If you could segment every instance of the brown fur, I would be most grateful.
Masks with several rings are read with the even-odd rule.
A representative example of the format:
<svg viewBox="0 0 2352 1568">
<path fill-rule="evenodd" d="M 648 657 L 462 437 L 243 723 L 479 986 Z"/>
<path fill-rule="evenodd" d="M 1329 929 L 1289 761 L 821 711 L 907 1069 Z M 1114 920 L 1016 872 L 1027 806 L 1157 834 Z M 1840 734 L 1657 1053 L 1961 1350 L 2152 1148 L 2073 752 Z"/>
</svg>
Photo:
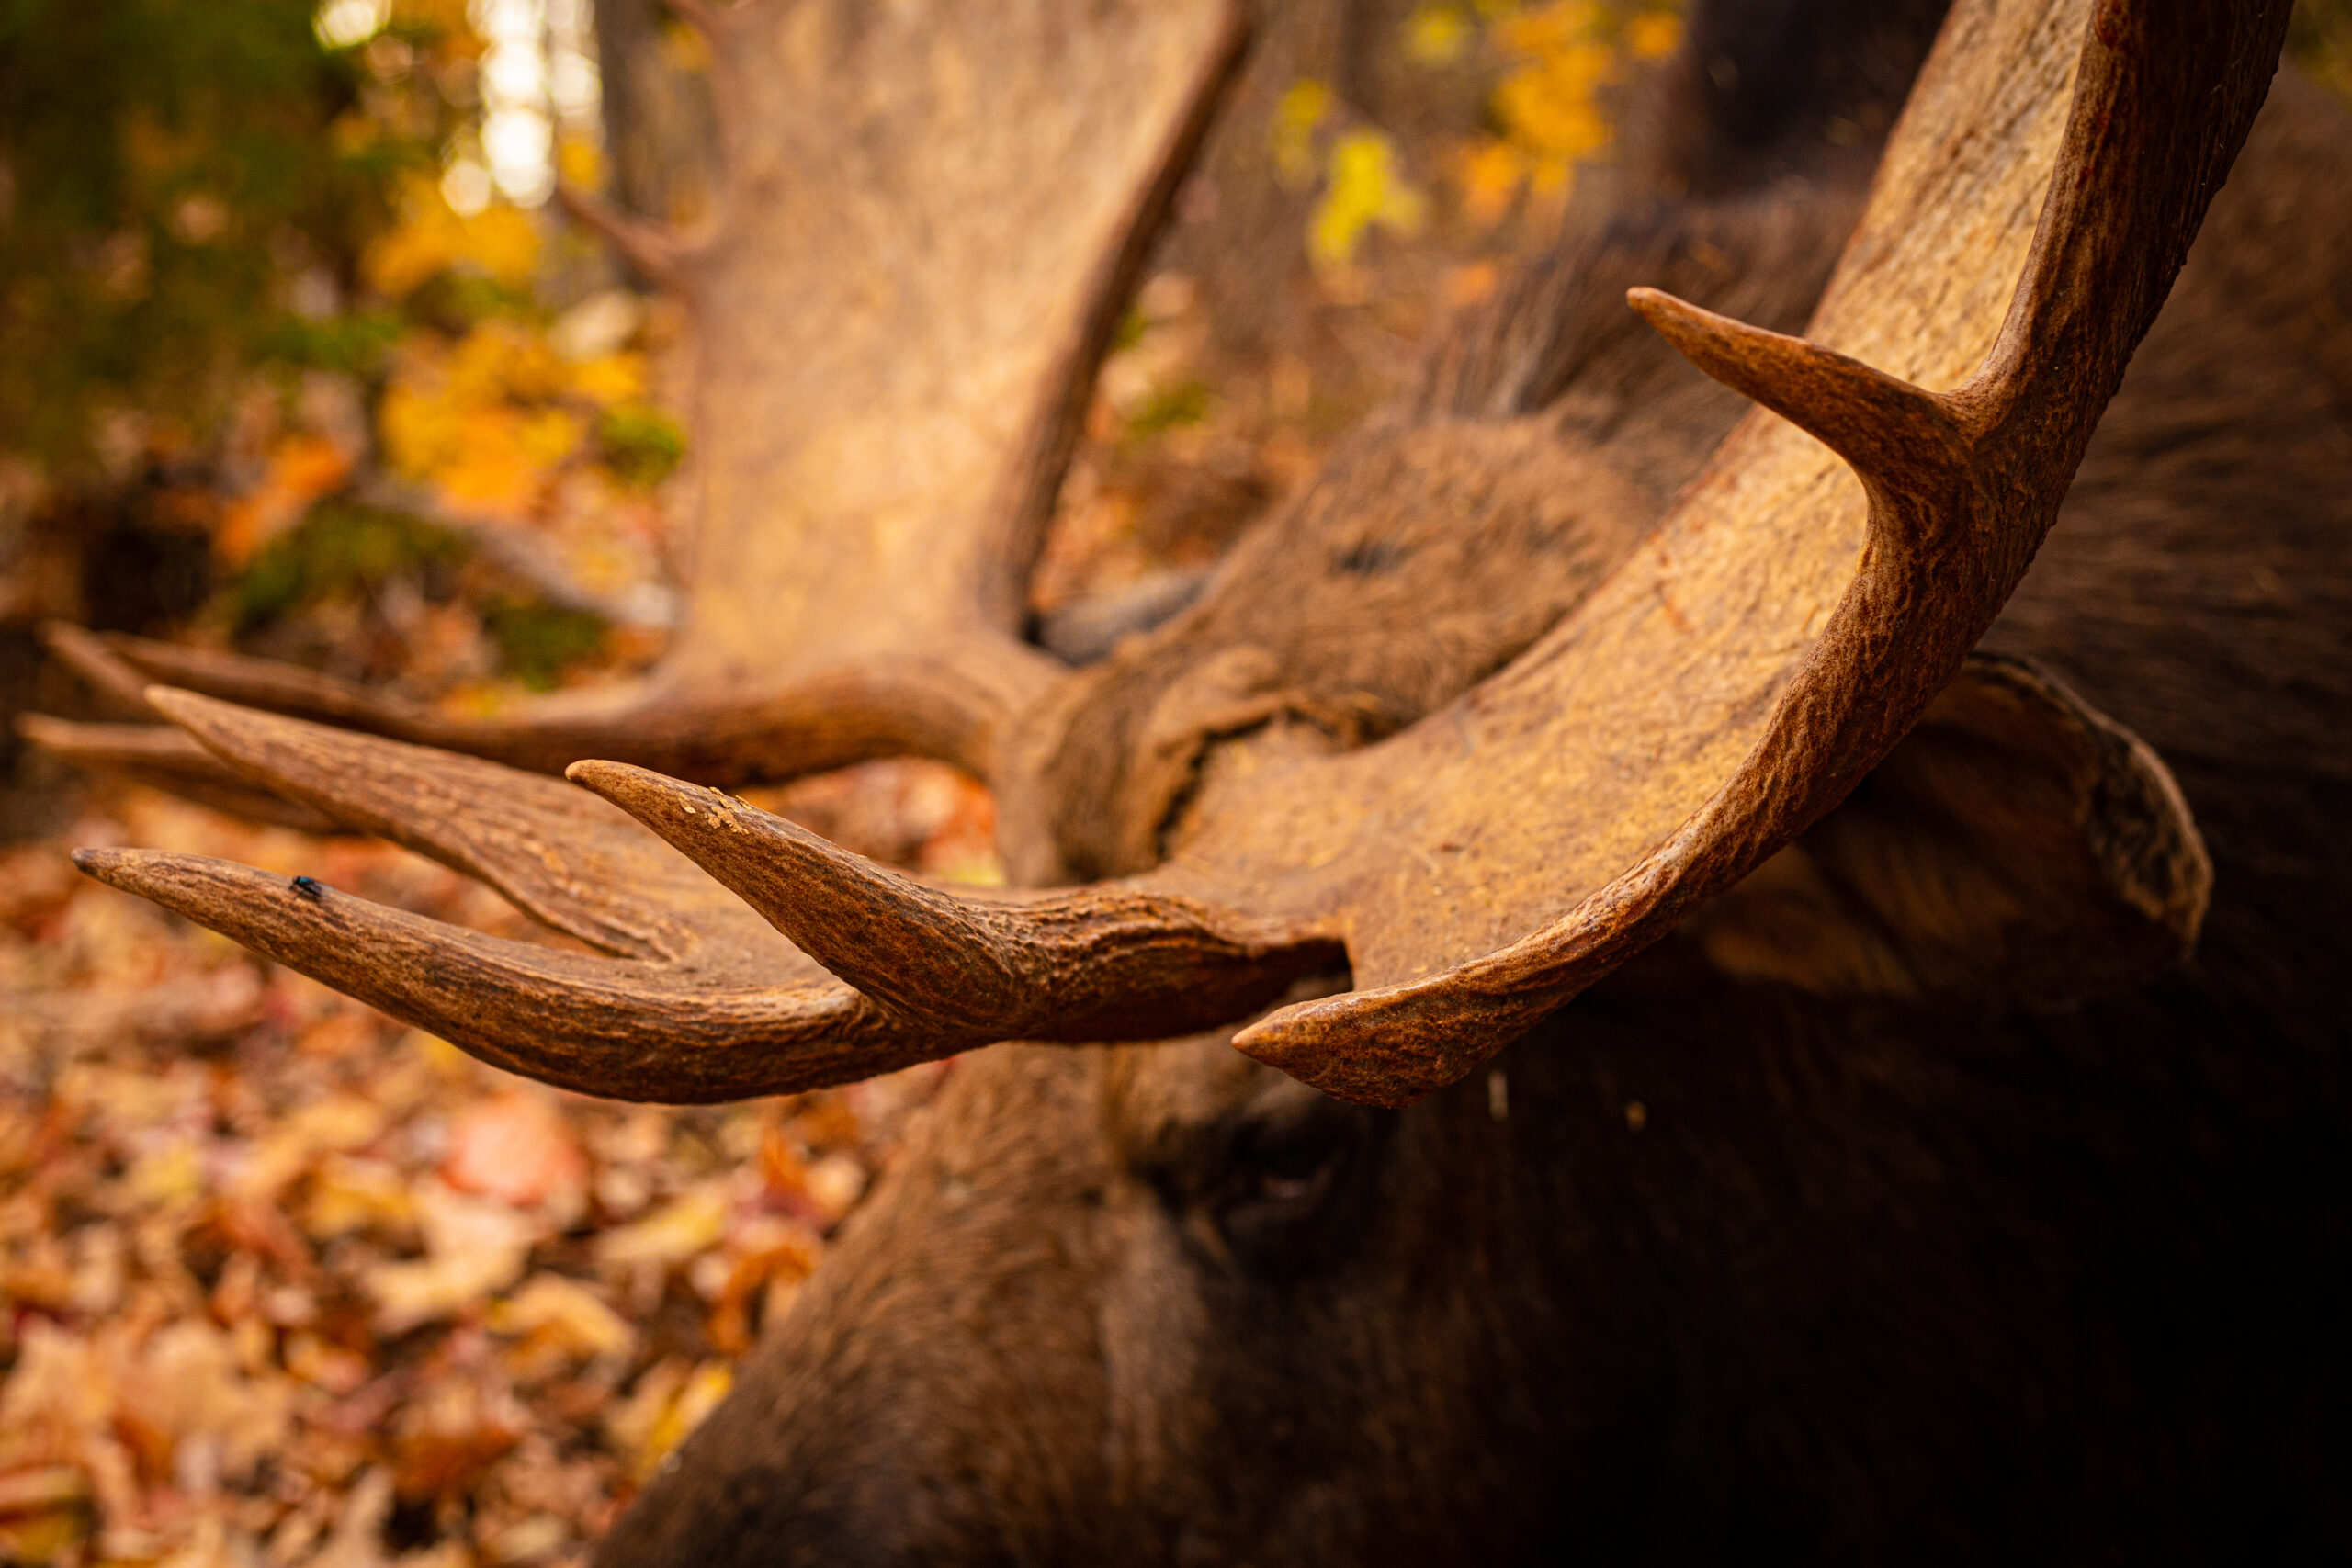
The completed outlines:
<svg viewBox="0 0 2352 1568">
<path fill-rule="evenodd" d="M 2212 852 L 2214 893 L 2197 958 L 2152 983 L 2062 1011 L 1979 986 L 1929 1001 L 1816 995 L 1714 970 L 1698 927 L 1594 989 L 1479 1076 L 1401 1114 L 1349 1109 L 1238 1058 L 1216 1037 L 1125 1051 L 1004 1048 L 965 1059 L 904 1156 L 726 1404 L 605 1544 L 619 1563 L 1599 1561 L 2310 1560 L 2352 1551 L 2345 1423 L 2346 1115 L 2352 688 L 2352 132 L 2338 109 L 2283 81 L 2085 464 L 2055 535 L 1988 645 L 2043 660 L 2169 761 Z M 1224 735 L 1293 713 L 1340 745 L 1406 721 L 1506 658 L 1601 568 L 1625 525 L 1547 498 L 1563 451 L 1608 464 L 1667 423 L 1641 504 L 1657 504 L 1728 416 L 1697 390 L 1611 400 L 1653 372 L 1640 353 L 1566 355 L 1556 383 L 1509 373 L 1471 338 L 1385 437 L 1430 443 L 1434 484 L 1487 544 L 1377 504 L 1389 480 L 1371 456 L 1347 460 L 1283 522 L 1283 598 L 1205 606 L 1121 656 L 1099 679 L 1104 730 L 1163 722 L 1182 764 L 1101 789 L 1114 803 L 1054 847 L 1074 873 L 1148 860 L 1192 764 Z M 1560 342 L 1610 339 L 1621 289 L 1604 264 L 1560 310 Z M 1838 211 L 1782 192 L 1752 232 L 1835 232 Z M 1478 586 L 1535 575 L 1548 613 L 1492 605 Z M 1068 754 L 1072 770 L 1129 754 L 1111 738 Z M 1224 667 L 1187 638 L 1266 651 Z"/>
</svg>

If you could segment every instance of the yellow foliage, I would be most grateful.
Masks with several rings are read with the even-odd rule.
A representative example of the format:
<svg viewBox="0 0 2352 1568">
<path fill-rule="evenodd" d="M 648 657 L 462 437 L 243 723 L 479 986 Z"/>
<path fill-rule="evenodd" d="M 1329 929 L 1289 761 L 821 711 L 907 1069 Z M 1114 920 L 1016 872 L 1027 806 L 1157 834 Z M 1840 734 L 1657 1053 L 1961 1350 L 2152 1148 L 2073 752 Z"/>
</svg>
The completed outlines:
<svg viewBox="0 0 2352 1568">
<path fill-rule="evenodd" d="M 1664 58 L 1679 47 L 1681 38 L 1681 22 L 1679 17 L 1668 12 L 1651 12 L 1636 17 L 1627 23 L 1624 32 L 1625 48 L 1635 59 L 1647 62 Z"/>
<path fill-rule="evenodd" d="M 403 197 L 401 221 L 370 246 L 363 260 L 363 274 L 370 287 L 389 298 L 401 298 L 442 272 L 463 266 L 509 287 L 521 288 L 531 282 L 537 263 L 539 236 L 529 217 L 511 207 L 495 204 L 469 218 L 452 209 L 435 182 L 421 178 L 412 181 Z"/>
<path fill-rule="evenodd" d="M 1514 62 L 1490 100 L 1501 134 L 1474 145 L 1457 165 L 1466 217 L 1484 225 L 1500 221 L 1523 186 L 1549 202 L 1564 198 L 1577 164 L 1605 153 L 1613 134 L 1601 97 L 1605 89 L 1622 78 L 1627 61 L 1657 61 L 1679 43 L 1681 20 L 1672 10 L 1653 7 L 1627 17 L 1626 7 L 1596 0 L 1558 0 L 1527 8 L 1498 0 L 1487 6 L 1494 44 Z"/>
<path fill-rule="evenodd" d="M 260 483 L 227 505 L 213 540 L 215 550 L 232 568 L 247 562 L 260 547 L 300 520 L 312 503 L 342 486 L 350 470 L 350 457 L 332 442 L 315 434 L 297 434 L 283 437 L 270 449 Z"/>
<path fill-rule="evenodd" d="M 1333 99 L 1329 88 L 1317 80 L 1303 79 L 1293 84 L 1283 94 L 1275 114 L 1272 141 L 1277 172 L 1284 183 L 1295 188 L 1304 186 L 1313 180 L 1317 168 L 1312 137 L 1330 112 Z"/>
<path fill-rule="evenodd" d="M 1332 150 L 1329 185 L 1311 219 L 1309 236 L 1310 253 L 1317 265 L 1328 269 L 1347 265 L 1367 231 L 1376 224 L 1404 235 L 1417 231 L 1424 218 L 1426 204 L 1421 193 L 1406 182 L 1398 170 L 1393 143 L 1377 130 L 1358 130 L 1340 137 Z"/>
<path fill-rule="evenodd" d="M 1612 48 L 1582 31 L 1595 7 L 1577 0 L 1515 17 L 1503 30 L 1503 37 L 1528 58 L 1496 90 L 1494 106 L 1510 141 L 1530 157 L 1538 172 L 1555 167 L 1563 177 L 1567 164 L 1602 150 L 1610 141 L 1610 127 L 1597 99 L 1598 90 L 1613 76 L 1617 61 Z"/>
<path fill-rule="evenodd" d="M 537 333 L 510 321 L 481 322 L 452 348 L 423 336 L 405 344 L 380 406 L 379 422 L 386 456 L 393 468 L 434 484 L 458 503 L 504 513 L 525 513 L 538 500 L 555 471 L 577 452 L 588 435 L 585 420 L 556 401 L 575 390 L 572 371 Z M 608 390 L 636 385 L 624 367 L 606 367 L 599 373 Z"/>
<path fill-rule="evenodd" d="M 1409 58 L 1427 66 L 1447 64 L 1460 59 L 1468 45 L 1472 31 L 1471 19 L 1458 5 L 1432 2 L 1419 6 L 1406 23 L 1405 46 Z"/>
<path fill-rule="evenodd" d="M 603 152 L 596 141 L 589 137 L 574 135 L 561 138 L 557 150 L 556 166 L 559 178 L 566 185 L 584 190 L 600 189 L 604 182 L 605 167 Z"/>
<path fill-rule="evenodd" d="M 585 360 L 572 367 L 571 374 L 574 392 L 601 408 L 608 409 L 643 401 L 647 395 L 647 373 L 642 355 L 632 353 L 616 353 Z"/>
</svg>

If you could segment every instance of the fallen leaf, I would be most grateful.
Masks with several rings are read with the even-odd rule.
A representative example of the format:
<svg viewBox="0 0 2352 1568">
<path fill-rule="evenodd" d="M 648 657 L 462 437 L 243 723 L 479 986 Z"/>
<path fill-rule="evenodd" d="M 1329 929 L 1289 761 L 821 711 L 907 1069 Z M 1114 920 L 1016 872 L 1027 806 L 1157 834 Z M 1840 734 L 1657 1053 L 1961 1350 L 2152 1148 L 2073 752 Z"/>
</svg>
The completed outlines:
<svg viewBox="0 0 2352 1568">
<path fill-rule="evenodd" d="M 567 1197 L 576 1210 L 589 1176 L 586 1159 L 556 1104 L 546 1093 L 518 1087 L 469 1104 L 450 1122 L 448 1148 L 441 1164 L 441 1177 L 455 1190 L 497 1199 L 516 1207 L 532 1207 Z"/>
</svg>

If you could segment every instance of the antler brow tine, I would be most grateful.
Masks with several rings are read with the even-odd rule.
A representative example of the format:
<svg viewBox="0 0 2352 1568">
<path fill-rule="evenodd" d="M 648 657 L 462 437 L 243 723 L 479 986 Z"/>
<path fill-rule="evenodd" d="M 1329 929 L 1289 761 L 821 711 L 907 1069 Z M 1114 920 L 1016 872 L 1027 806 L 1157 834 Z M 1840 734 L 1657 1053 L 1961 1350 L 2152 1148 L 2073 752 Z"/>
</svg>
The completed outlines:
<svg viewBox="0 0 2352 1568">
<path fill-rule="evenodd" d="M 719 794 L 623 763 L 581 761 L 566 775 L 628 811 L 743 898 L 819 963 L 860 990 L 943 1027 L 980 1038 L 1089 1039 L 1157 1037 L 1225 1021 L 1261 1007 L 1300 976 L 1334 963 L 1340 951 L 1329 930 L 1229 915 L 1147 881 L 982 901 L 956 896 L 876 864 L 786 820 Z"/>
</svg>

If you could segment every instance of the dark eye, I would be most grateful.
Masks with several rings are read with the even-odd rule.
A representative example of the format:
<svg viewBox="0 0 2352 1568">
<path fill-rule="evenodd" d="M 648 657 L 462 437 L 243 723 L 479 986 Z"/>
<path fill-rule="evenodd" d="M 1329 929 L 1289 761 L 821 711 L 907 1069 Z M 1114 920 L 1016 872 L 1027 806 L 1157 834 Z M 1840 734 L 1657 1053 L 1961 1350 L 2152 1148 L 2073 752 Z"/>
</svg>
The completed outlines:
<svg viewBox="0 0 2352 1568">
<path fill-rule="evenodd" d="M 1256 1272 L 1283 1275 L 1328 1259 L 1351 1204 L 1346 1201 L 1359 1185 L 1372 1124 L 1367 1112 L 1316 1096 L 1283 1096 L 1284 1101 L 1245 1119 L 1234 1130 L 1216 1209 L 1216 1224 L 1237 1261 Z"/>
<path fill-rule="evenodd" d="M 1250 1200 L 1261 1204 L 1302 1208 L 1318 1202 L 1329 1191 L 1346 1151 L 1345 1141 L 1325 1129 L 1314 1129 L 1310 1135 L 1283 1137 L 1240 1162 L 1251 1186 Z"/>
</svg>

